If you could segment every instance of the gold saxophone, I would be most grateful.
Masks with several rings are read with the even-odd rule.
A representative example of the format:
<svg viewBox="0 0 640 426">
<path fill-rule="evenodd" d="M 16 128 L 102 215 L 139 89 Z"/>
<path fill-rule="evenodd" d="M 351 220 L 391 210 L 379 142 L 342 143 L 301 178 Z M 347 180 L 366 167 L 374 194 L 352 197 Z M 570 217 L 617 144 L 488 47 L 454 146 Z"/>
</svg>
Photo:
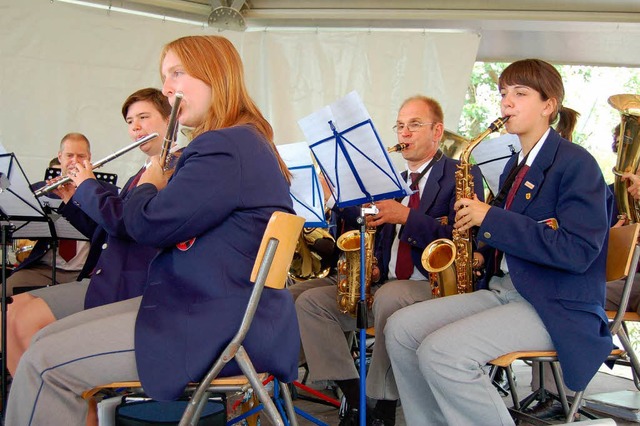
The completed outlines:
<svg viewBox="0 0 640 426">
<path fill-rule="evenodd" d="M 629 94 L 620 94 L 609 97 L 608 101 L 611 106 L 619 111 L 621 115 L 621 120 L 616 165 L 613 171 L 615 176 L 614 181 L 614 193 L 619 212 L 619 219 L 624 218 L 631 223 L 636 223 L 640 222 L 640 212 L 637 204 L 633 197 L 627 192 L 628 183 L 621 179 L 622 174 L 626 172 L 637 173 L 640 163 L 640 96 Z"/>
<path fill-rule="evenodd" d="M 336 244 L 343 253 L 338 261 L 337 270 L 338 274 L 337 291 L 337 297 L 338 309 L 343 313 L 348 313 L 355 318 L 357 311 L 357 306 L 360 299 L 360 230 L 354 230 L 342 234 L 338 239 Z M 365 235 L 365 301 L 368 308 L 371 308 L 373 301 L 370 290 L 371 278 L 374 256 L 375 228 L 367 228 Z"/>
<path fill-rule="evenodd" d="M 443 238 L 431 242 L 425 249 L 421 257 L 422 266 L 430 273 L 430 281 L 434 298 L 456 294 L 468 293 L 473 291 L 473 259 L 471 230 L 461 231 L 454 229 L 452 233 L 452 240 Z M 474 183 L 469 160 L 471 152 L 480 142 L 490 134 L 499 130 L 504 126 L 509 117 L 505 116 L 497 119 L 483 132 L 470 142 L 461 153 L 455 176 L 456 186 L 456 201 L 465 198 L 473 198 L 474 192 Z"/>
</svg>

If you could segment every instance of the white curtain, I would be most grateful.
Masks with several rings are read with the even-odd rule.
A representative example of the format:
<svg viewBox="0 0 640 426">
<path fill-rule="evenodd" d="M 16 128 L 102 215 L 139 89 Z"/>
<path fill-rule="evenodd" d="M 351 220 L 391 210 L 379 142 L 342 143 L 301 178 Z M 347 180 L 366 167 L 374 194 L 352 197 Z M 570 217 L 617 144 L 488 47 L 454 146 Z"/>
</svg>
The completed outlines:
<svg viewBox="0 0 640 426">
<path fill-rule="evenodd" d="M 218 34 L 229 38 L 237 47 L 243 58 L 249 91 L 274 127 L 277 144 L 304 140 L 297 124 L 297 120 L 355 90 L 360 94 L 383 141 L 388 145 L 395 144 L 395 136 L 390 128 L 394 124 L 398 107 L 404 98 L 417 94 L 432 96 L 442 103 L 445 113 L 445 127 L 455 130 L 462 110 L 465 92 L 479 45 L 478 34 L 462 32 L 427 32 L 269 29 L 242 33 L 216 30 L 43 0 L 0 0 L 0 142 L 8 152 L 14 152 L 31 181 L 41 180 L 49 160 L 57 154 L 59 141 L 64 134 L 73 131 L 85 133 L 92 143 L 93 161 L 98 160 L 130 143 L 120 111 L 122 103 L 132 91 L 149 86 L 160 87 L 158 58 L 162 45 L 180 36 L 199 34 Z M 119 174 L 121 183 L 139 167 L 144 156 L 140 153 L 131 153 L 104 166 L 102 170 Z"/>
</svg>

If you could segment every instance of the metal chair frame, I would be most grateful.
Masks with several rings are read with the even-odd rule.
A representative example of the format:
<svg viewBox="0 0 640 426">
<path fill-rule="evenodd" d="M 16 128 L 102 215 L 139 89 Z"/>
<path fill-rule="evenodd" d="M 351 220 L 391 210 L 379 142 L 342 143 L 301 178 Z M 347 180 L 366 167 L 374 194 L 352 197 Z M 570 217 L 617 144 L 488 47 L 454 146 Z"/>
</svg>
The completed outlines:
<svg viewBox="0 0 640 426">
<path fill-rule="evenodd" d="M 527 414 L 523 411 L 536 399 L 552 398 L 558 400 L 562 405 L 566 423 L 573 422 L 578 412 L 586 417 L 597 418 L 592 414 L 580 409 L 581 403 L 585 388 L 576 392 L 570 404 L 566 394 L 556 351 L 526 351 L 506 354 L 489 362 L 493 366 L 506 369 L 513 403 L 513 407 L 509 409 L 514 418 L 524 420 L 532 424 L 552 424 Z M 625 278 L 625 282 L 619 307 L 609 324 L 611 334 L 620 338 L 624 350 L 614 348 L 607 360 L 615 362 L 626 356 L 630 358 L 634 373 L 640 372 L 640 364 L 631 346 L 623 324 L 637 265 L 640 258 L 640 246 L 638 246 L 638 237 L 640 230 L 640 223 L 610 229 L 607 263 L 607 281 Z M 537 362 L 540 370 L 540 387 L 521 401 L 518 397 L 513 379 L 512 363 L 518 359 L 526 361 Z M 558 391 L 558 395 L 552 393 L 544 388 L 543 363 L 550 363 L 551 369 Z"/>
<path fill-rule="evenodd" d="M 291 425 L 298 426 L 290 393 L 287 386 L 279 386 L 286 411 L 286 416 L 281 415 L 265 387 L 263 381 L 268 374 L 258 374 L 242 344 L 254 317 L 264 287 L 284 289 L 287 272 L 295 249 L 296 243 L 304 222 L 304 218 L 283 212 L 274 212 L 266 228 L 251 276 L 254 286 L 241 323 L 235 336 L 213 363 L 209 371 L 199 383 L 188 386 L 186 390 L 194 390 L 180 422 L 180 426 L 197 426 L 202 410 L 212 392 L 242 392 L 253 389 L 272 423 L 278 426 Z M 117 382 L 96 387 L 83 393 L 83 398 L 88 399 L 103 389 L 126 388 L 141 388 L 140 382 Z M 227 363 L 235 359 L 244 375 L 226 378 L 216 378 Z"/>
</svg>

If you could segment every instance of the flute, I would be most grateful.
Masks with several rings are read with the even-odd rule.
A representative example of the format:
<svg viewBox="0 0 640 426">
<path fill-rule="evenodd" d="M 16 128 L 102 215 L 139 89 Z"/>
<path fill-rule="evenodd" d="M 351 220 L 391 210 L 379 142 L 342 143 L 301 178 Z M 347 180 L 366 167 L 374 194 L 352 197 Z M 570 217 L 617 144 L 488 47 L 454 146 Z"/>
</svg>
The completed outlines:
<svg viewBox="0 0 640 426">
<path fill-rule="evenodd" d="M 183 96 L 182 92 L 177 92 L 175 95 L 174 104 L 171 111 L 165 138 L 163 142 L 160 158 L 160 163 L 162 166 L 164 172 L 172 170 L 175 165 L 172 156 L 171 149 L 177 138 L 178 122 L 178 114 Z"/>
<path fill-rule="evenodd" d="M 130 151 L 159 136 L 159 133 L 152 133 L 123 148 L 96 162 L 91 164 L 91 169 L 94 170 L 100 167 L 110 161 Z M 63 185 L 71 181 L 70 176 L 64 176 L 61 180 L 41 188 L 34 192 L 35 196 L 39 197 L 48 193 L 62 185 Z"/>
</svg>

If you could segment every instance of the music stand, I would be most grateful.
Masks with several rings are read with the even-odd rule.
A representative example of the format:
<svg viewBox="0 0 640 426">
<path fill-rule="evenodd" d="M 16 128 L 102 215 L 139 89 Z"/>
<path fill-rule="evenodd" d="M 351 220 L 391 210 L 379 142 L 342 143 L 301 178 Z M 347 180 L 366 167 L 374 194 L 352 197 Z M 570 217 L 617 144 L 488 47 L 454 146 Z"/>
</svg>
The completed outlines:
<svg viewBox="0 0 640 426">
<path fill-rule="evenodd" d="M 365 215 L 378 213 L 373 202 L 380 200 L 408 196 L 412 191 L 394 167 L 376 131 L 371 119 L 358 94 L 354 91 L 332 104 L 298 121 L 300 126 L 336 200 L 336 205 L 340 208 L 371 203 L 372 207 L 362 207 L 358 222 L 360 226 L 360 264 L 365 266 L 365 240 L 366 226 Z M 360 346 L 359 370 L 360 378 L 360 402 L 359 409 L 361 426 L 366 425 L 366 351 L 367 307 L 365 301 L 365 278 L 366 268 L 360 267 L 360 297 L 356 317 Z"/>
<path fill-rule="evenodd" d="M 7 247 L 8 241 L 15 237 L 22 238 L 49 238 L 53 240 L 52 250 L 54 267 L 52 271 L 53 282 L 55 282 L 55 267 L 58 238 L 79 239 L 87 239 L 66 220 L 56 213 L 48 206 L 44 206 L 34 194 L 26 176 L 16 157 L 13 153 L 2 153 L 0 157 L 0 227 L 2 246 L 2 285 L 0 304 L 2 315 L 2 335 L 1 344 L 2 358 L 0 375 L 2 398 L 2 411 L 6 406 L 7 388 L 6 365 L 6 319 L 7 304 L 11 302 L 7 297 L 6 281 L 7 275 Z"/>
<path fill-rule="evenodd" d="M 289 192 L 293 203 L 293 208 L 297 215 L 305 218 L 304 227 L 313 227 L 326 228 L 329 226 L 324 215 L 324 197 L 314 165 L 308 145 L 304 142 L 281 145 L 276 145 L 279 153 L 292 175 L 291 183 Z"/>
</svg>

